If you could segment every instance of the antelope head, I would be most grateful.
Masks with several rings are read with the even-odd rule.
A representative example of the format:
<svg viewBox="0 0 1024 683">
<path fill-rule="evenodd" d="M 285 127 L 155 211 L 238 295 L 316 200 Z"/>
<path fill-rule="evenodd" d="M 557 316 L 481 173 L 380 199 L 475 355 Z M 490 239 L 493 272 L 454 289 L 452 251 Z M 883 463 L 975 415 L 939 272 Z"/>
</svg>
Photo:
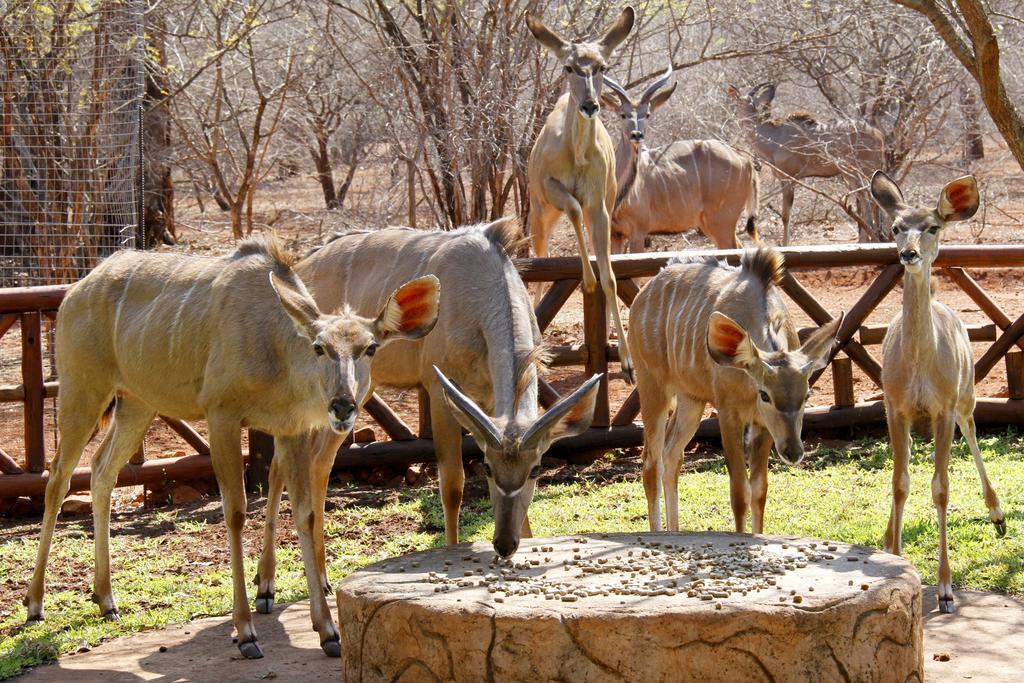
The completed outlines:
<svg viewBox="0 0 1024 683">
<path fill-rule="evenodd" d="M 303 284 L 296 276 L 291 283 L 271 272 L 269 280 L 283 307 L 294 323 L 299 334 L 309 342 L 308 357 L 301 360 L 314 364 L 328 424 L 336 433 L 345 433 L 353 427 L 358 409 L 370 388 L 370 364 L 375 353 L 381 346 L 398 339 L 417 339 L 432 331 L 437 319 L 439 291 L 439 279 L 430 275 L 413 280 L 398 288 L 389 298 L 376 319 L 364 318 L 346 309 L 335 315 L 321 313 Z"/>
<path fill-rule="evenodd" d="M 515 417 L 508 420 L 495 419 L 489 416 L 435 366 L 434 370 L 440 382 L 446 402 L 460 424 L 467 429 L 484 454 L 484 463 L 495 520 L 493 543 L 496 553 L 503 558 L 511 556 L 518 547 L 528 507 L 533 498 L 536 482 L 542 473 L 541 458 L 553 441 L 580 434 L 588 428 L 593 418 L 600 376 L 596 374 L 569 395 L 559 401 L 538 418 L 529 422 L 521 421 Z"/>
<path fill-rule="evenodd" d="M 731 85 L 727 88 L 727 93 L 734 102 L 737 113 L 741 119 L 756 124 L 763 122 L 770 118 L 771 104 L 775 96 L 776 88 L 773 83 L 766 82 L 753 87 L 746 95 L 742 95 L 737 88 Z"/>
<path fill-rule="evenodd" d="M 582 116 L 590 119 L 598 115 L 600 108 L 600 99 L 603 83 L 602 76 L 615 49 L 629 34 L 635 22 L 635 10 L 627 5 L 601 38 L 595 41 L 575 42 L 567 41 L 531 13 L 527 13 L 526 22 L 534 37 L 564 62 L 564 67 L 568 76 L 570 97 Z"/>
<path fill-rule="evenodd" d="M 947 183 L 941 191 L 935 208 L 911 206 L 907 204 L 897 183 L 882 171 L 875 171 L 871 183 L 871 193 L 874 199 L 892 220 L 891 231 L 897 246 L 900 261 L 907 272 L 915 274 L 929 269 L 936 258 L 942 230 L 948 223 L 970 219 L 980 206 L 980 195 L 974 176 L 964 176 Z"/>
<path fill-rule="evenodd" d="M 624 127 L 623 132 L 629 142 L 633 145 L 634 149 L 638 149 L 645 139 L 647 122 L 653 113 L 666 103 L 675 91 L 676 83 L 666 89 L 662 90 L 672 79 L 672 69 L 671 64 L 664 74 L 649 86 L 638 100 L 631 99 L 625 89 L 617 82 L 608 76 L 604 76 L 604 84 L 612 93 L 602 95 L 601 102 L 612 111 L 617 112 L 622 120 Z"/>
<path fill-rule="evenodd" d="M 755 345 L 743 327 L 725 315 L 717 311 L 711 314 L 707 335 L 707 348 L 713 360 L 721 366 L 742 370 L 750 377 L 756 389 L 756 409 L 761 420 L 773 438 L 776 451 L 786 464 L 797 465 L 804 456 L 801 436 L 803 415 L 809 391 L 810 376 L 828 364 L 843 317 L 842 313 L 835 319 L 815 331 L 797 351 L 764 351 Z"/>
</svg>

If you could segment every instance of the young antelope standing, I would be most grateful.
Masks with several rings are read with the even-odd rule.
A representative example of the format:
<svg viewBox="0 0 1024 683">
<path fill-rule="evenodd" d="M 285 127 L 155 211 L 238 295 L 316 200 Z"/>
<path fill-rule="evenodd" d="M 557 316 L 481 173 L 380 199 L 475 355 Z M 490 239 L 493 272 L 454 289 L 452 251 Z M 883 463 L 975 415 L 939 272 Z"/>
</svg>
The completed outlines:
<svg viewBox="0 0 1024 683">
<path fill-rule="evenodd" d="M 111 256 L 69 290 L 59 310 L 56 337 L 56 363 L 61 384 L 58 419 L 60 435 L 45 494 L 45 512 L 35 568 L 25 602 L 29 621 L 42 619 L 45 570 L 57 516 L 75 467 L 102 417 L 114 400 L 112 421 L 91 463 L 96 570 L 93 599 L 107 619 L 119 618 L 111 586 L 109 547 L 110 497 L 118 473 L 139 446 L 156 413 L 183 419 L 208 419 L 211 460 L 221 494 L 229 544 L 233 585 L 233 618 L 240 652 L 247 658 L 262 657 L 247 600 L 243 568 L 242 534 L 246 510 L 240 430 L 245 425 L 275 435 L 275 463 L 288 481 L 311 602 L 311 618 L 325 654 L 340 657 L 339 636 L 319 583 L 313 540 L 309 438 L 312 428 L 323 427 L 343 435 L 353 427 L 360 402 L 368 389 L 372 351 L 393 340 L 417 338 L 429 332 L 437 317 L 438 283 L 430 275 L 405 284 L 387 299 L 376 318 L 364 318 L 345 310 L 335 315 L 323 314 L 291 268 L 293 259 L 276 241 L 256 238 L 243 242 L 233 254 L 219 258 L 127 251 Z"/>
<path fill-rule="evenodd" d="M 948 466 L 955 424 L 961 428 L 978 470 L 989 515 L 1000 537 L 1006 534 L 1006 524 L 996 493 L 988 478 L 977 442 L 975 422 L 974 360 L 967 330 L 955 313 L 947 306 L 932 299 L 930 271 L 936 257 L 942 229 L 950 222 L 967 220 L 975 214 L 981 202 L 976 182 L 972 176 L 959 177 L 942 188 L 935 208 L 907 205 L 899 186 L 883 172 L 876 171 L 871 181 L 871 194 L 892 219 L 891 230 L 905 271 L 902 313 L 892 320 L 883 341 L 882 380 L 887 419 L 893 453 L 893 503 L 885 537 L 886 550 L 900 555 L 904 505 L 909 491 L 909 462 L 911 447 L 911 428 L 915 420 L 925 417 L 931 424 L 934 437 L 934 473 L 931 485 L 933 502 L 937 510 L 939 531 L 938 605 L 941 612 L 952 613 L 955 609 L 948 555 L 946 510 L 949 496 Z"/>
<path fill-rule="evenodd" d="M 783 256 L 771 248 L 745 252 L 739 269 L 712 261 L 673 263 L 665 268 L 639 293 L 631 309 L 631 325 L 628 342 L 634 354 L 644 430 L 643 476 L 651 531 L 660 531 L 659 488 L 664 487 L 668 530 L 678 531 L 678 476 L 684 450 L 697 428 L 708 401 L 718 409 L 722 443 L 730 478 L 730 496 L 736 532 L 744 531 L 747 507 L 752 504 L 752 529 L 761 534 L 767 490 L 768 456 L 773 443 L 783 461 L 795 465 L 803 459 L 801 431 L 810 375 L 827 365 L 843 315 L 817 330 L 802 346 L 777 288 L 783 274 Z M 749 455 L 750 481 L 744 460 Z"/>
</svg>

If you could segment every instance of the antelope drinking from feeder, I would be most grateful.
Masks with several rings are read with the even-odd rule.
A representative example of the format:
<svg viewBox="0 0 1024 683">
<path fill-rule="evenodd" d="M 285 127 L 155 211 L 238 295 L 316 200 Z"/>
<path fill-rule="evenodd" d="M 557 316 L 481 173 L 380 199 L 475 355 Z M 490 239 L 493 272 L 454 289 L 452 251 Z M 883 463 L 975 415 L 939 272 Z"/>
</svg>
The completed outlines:
<svg viewBox="0 0 1024 683">
<path fill-rule="evenodd" d="M 353 426 L 360 400 L 368 389 L 372 351 L 394 340 L 418 338 L 432 329 L 437 316 L 438 284 L 430 275 L 402 285 L 386 301 L 375 318 L 364 318 L 345 310 L 337 314 L 323 314 L 292 269 L 293 258 L 273 239 L 254 238 L 242 243 L 233 254 L 219 258 L 127 251 L 110 257 L 69 290 L 59 310 L 56 337 L 56 363 L 61 385 L 58 420 L 60 435 L 45 494 L 45 513 L 35 568 L 25 602 L 29 621 L 42 619 L 45 570 L 57 516 L 76 464 L 112 399 L 113 420 L 91 464 L 96 570 L 93 598 L 106 618 L 119 617 L 110 582 L 109 525 L 111 492 L 120 469 L 137 450 L 156 413 L 183 419 L 208 419 L 212 466 L 221 492 L 230 551 L 233 586 L 233 620 L 241 653 L 248 658 L 262 657 L 247 601 L 243 569 L 242 534 L 246 510 L 240 430 L 245 425 L 275 435 L 276 464 L 288 482 L 310 595 L 312 620 L 326 654 L 340 657 L 339 635 L 319 586 L 313 547 L 308 431 L 319 426 L 345 435 Z"/>
<path fill-rule="evenodd" d="M 937 511 L 939 531 L 938 604 L 941 612 L 954 612 L 954 600 L 948 554 L 946 510 L 949 496 L 948 467 L 955 425 L 959 426 L 971 452 L 981 480 L 983 496 L 991 519 L 999 536 L 1005 535 L 1006 525 L 997 494 L 988 479 L 977 441 L 975 421 L 974 360 L 967 329 L 952 309 L 932 298 L 930 271 L 937 254 L 942 231 L 949 223 L 971 219 L 981 203 L 975 178 L 967 175 L 952 181 L 942 188 L 935 208 L 908 205 L 898 185 L 882 171 L 876 171 L 871 182 L 871 195 L 892 220 L 891 228 L 900 260 L 905 269 L 902 313 L 891 321 L 883 341 L 882 383 L 893 456 L 893 502 L 885 537 L 886 550 L 896 554 L 901 553 L 903 508 L 909 491 L 909 461 L 911 446 L 911 427 L 916 419 L 927 418 L 934 434 L 934 473 L 931 485 L 932 499 Z"/>
<path fill-rule="evenodd" d="M 730 479 L 730 498 L 737 533 L 744 530 L 747 507 L 752 504 L 752 532 L 761 534 L 767 490 L 768 457 L 773 443 L 779 456 L 790 465 L 803 460 L 801 429 L 810 376 L 829 362 L 842 315 L 815 331 L 802 346 L 777 288 L 784 274 L 782 254 L 772 249 L 746 250 L 738 270 L 711 260 L 668 264 L 638 295 L 632 307 L 629 344 L 636 360 L 637 383 L 644 427 L 643 477 L 651 531 L 660 531 L 659 488 L 664 487 L 668 530 L 678 531 L 678 477 L 684 449 L 696 431 L 706 404 L 710 402 L 718 409 L 721 437 Z M 749 453 L 750 481 L 746 473 L 745 455 Z"/>
</svg>

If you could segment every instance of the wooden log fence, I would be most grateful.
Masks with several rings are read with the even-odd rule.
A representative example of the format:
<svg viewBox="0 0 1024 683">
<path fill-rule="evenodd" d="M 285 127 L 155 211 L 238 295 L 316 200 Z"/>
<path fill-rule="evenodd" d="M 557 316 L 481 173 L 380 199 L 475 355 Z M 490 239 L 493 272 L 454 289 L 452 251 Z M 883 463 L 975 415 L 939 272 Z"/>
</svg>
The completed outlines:
<svg viewBox="0 0 1024 683">
<path fill-rule="evenodd" d="M 833 388 L 832 403 L 808 408 L 803 426 L 809 431 L 878 425 L 884 422 L 883 401 L 855 402 L 853 366 L 881 390 L 880 363 L 868 349 L 881 343 L 886 326 L 866 324 L 867 318 L 898 283 L 903 272 L 892 244 L 784 247 L 788 272 L 781 289 L 818 326 L 831 320 L 839 311 L 814 297 L 799 281 L 800 271 L 871 267 L 879 270 L 858 301 L 847 311 L 839 333 L 839 347 L 830 365 Z M 53 321 L 68 286 L 47 286 L 0 290 L 0 339 L 20 322 L 21 338 L 21 385 L 0 386 L 0 403 L 20 403 L 23 408 L 23 462 L 18 462 L 8 444 L 0 444 L 0 498 L 42 495 L 46 484 L 45 401 L 59 395 L 59 382 L 44 377 L 43 321 Z M 966 270 L 970 268 L 1018 268 L 1024 266 L 1024 245 L 954 245 L 941 247 L 935 265 L 979 307 L 991 322 L 967 326 L 972 341 L 990 344 L 976 363 L 976 382 L 985 378 L 1002 358 L 1006 360 L 1008 397 L 981 397 L 975 415 L 978 422 L 1024 424 L 1024 352 L 1024 314 L 1012 319 Z M 609 340 L 603 292 L 599 289 L 583 296 L 584 338 L 582 342 L 552 346 L 552 367 L 579 367 L 584 374 L 604 373 L 592 428 L 582 435 L 556 443 L 550 453 L 560 455 L 641 445 L 643 427 L 635 422 L 641 406 L 635 390 L 612 412 L 607 383 L 610 365 L 618 361 L 618 340 Z M 379 395 L 373 394 L 365 410 L 388 439 L 364 443 L 347 442 L 338 452 L 336 466 L 347 468 L 390 466 L 433 460 L 427 395 L 420 387 L 418 434 Z M 195 453 L 191 455 L 142 461 L 138 457 L 119 474 L 118 487 L 211 477 L 208 443 L 192 426 L 178 419 L 160 417 Z M 518 259 L 516 265 L 525 282 L 549 284 L 535 309 L 539 326 L 544 333 L 581 284 L 581 266 L 577 257 Z M 653 276 L 674 257 L 713 256 L 737 264 L 742 252 L 735 250 L 698 251 L 613 256 L 620 300 L 629 306 L 640 290 L 637 279 Z M 247 479 L 255 487 L 265 483 L 274 444 L 268 436 L 250 430 Z M 548 407 L 560 397 L 549 381 L 540 381 L 539 402 Z M 696 438 L 717 439 L 717 421 L 713 418 L 702 421 Z M 71 490 L 87 490 L 90 470 L 79 467 L 72 478 Z M 465 457 L 479 457 L 479 451 L 468 436 L 463 443 Z"/>
</svg>

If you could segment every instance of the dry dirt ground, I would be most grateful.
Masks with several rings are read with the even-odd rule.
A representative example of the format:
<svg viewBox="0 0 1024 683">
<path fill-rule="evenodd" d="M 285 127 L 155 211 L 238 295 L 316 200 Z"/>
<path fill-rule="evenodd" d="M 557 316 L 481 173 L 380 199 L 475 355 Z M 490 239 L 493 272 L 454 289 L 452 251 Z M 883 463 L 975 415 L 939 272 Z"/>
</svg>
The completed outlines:
<svg viewBox="0 0 1024 683">
<path fill-rule="evenodd" d="M 116 681 L 215 681 L 229 683 L 268 680 L 294 681 L 298 680 L 339 681 L 342 669 L 339 660 L 323 657 L 316 633 L 309 628 L 307 600 L 276 610 L 270 615 L 254 615 L 266 656 L 260 660 L 241 660 L 231 639 L 233 630 L 230 617 L 206 618 L 173 628 L 112 640 L 89 652 L 65 657 L 53 664 L 40 667 L 19 679 L 25 681 L 86 683 Z M 968 680 L 1015 683 L 1021 679 L 1020 649 L 1005 646 L 1024 638 L 1024 603 L 1000 594 L 958 590 L 958 612 L 954 615 L 939 614 L 936 607 L 935 587 L 925 587 L 924 605 L 931 610 L 924 615 L 924 652 L 926 679 L 934 681 Z"/>
</svg>

